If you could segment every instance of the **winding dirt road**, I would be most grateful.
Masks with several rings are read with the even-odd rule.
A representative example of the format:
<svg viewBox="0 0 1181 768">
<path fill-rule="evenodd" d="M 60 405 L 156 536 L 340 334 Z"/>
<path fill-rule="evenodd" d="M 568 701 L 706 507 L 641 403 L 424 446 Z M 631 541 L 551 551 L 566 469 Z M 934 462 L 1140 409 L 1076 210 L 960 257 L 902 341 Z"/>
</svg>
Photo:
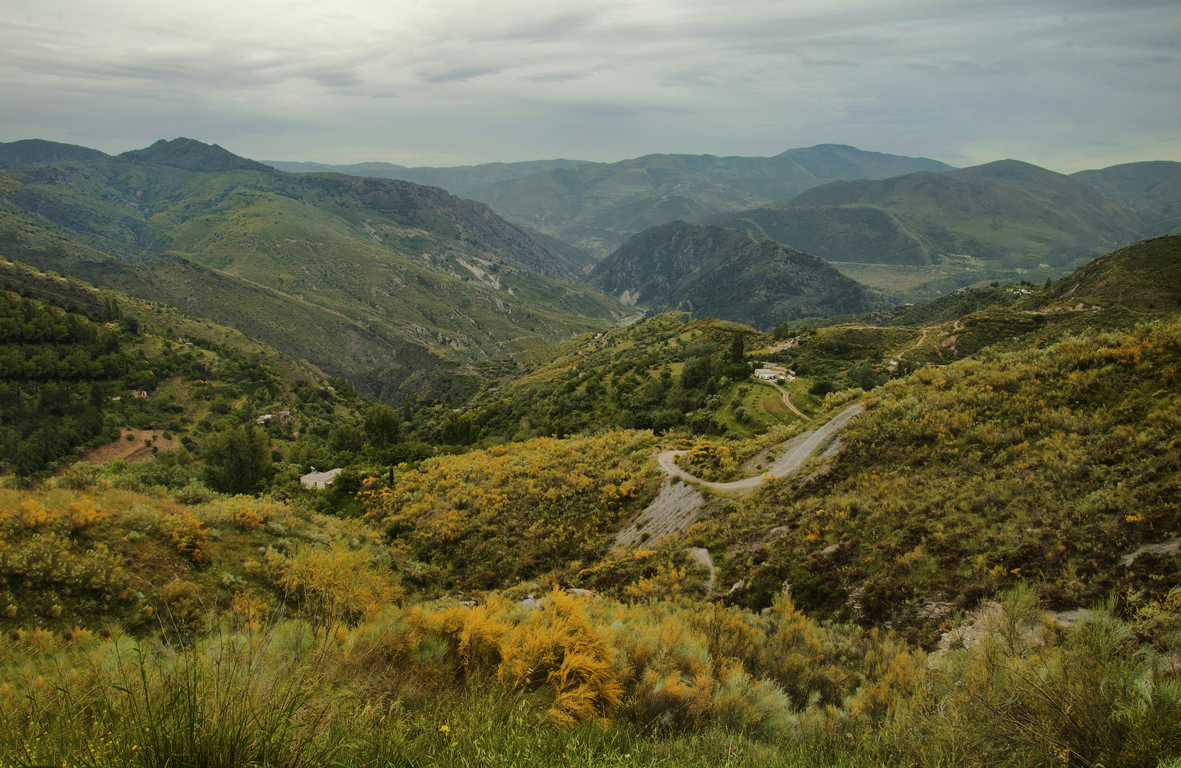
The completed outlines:
<svg viewBox="0 0 1181 768">
<path fill-rule="evenodd" d="M 658 463 L 667 474 L 681 478 L 721 492 L 740 492 L 752 490 L 767 480 L 777 477 L 782 477 L 797 470 L 831 437 L 841 430 L 850 419 L 860 414 L 865 409 L 861 403 L 856 403 L 845 409 L 827 423 L 817 429 L 799 436 L 788 443 L 788 447 L 764 474 L 726 483 L 718 483 L 701 480 L 675 465 L 675 457 L 687 451 L 664 451 L 658 455 Z"/>
<path fill-rule="evenodd" d="M 848 407 L 818 429 L 800 435 L 785 443 L 785 450 L 766 473 L 730 483 L 704 482 L 675 465 L 674 457 L 686 451 L 665 451 L 658 455 L 658 464 L 674 480 L 666 483 L 655 500 L 617 533 L 612 549 L 627 549 L 647 541 L 656 542 L 681 538 L 698 519 L 706 501 L 696 486 L 682 480 L 723 492 L 747 493 L 773 477 L 783 477 L 798 469 L 843 428 L 848 421 L 863 411 L 863 407 L 859 402 Z M 707 590 L 712 593 L 716 568 L 708 550 L 696 547 L 689 553 L 696 563 L 711 572 Z"/>
<path fill-rule="evenodd" d="M 930 331 L 939 326 L 935 326 L 930 328 L 923 328 L 922 335 L 918 342 L 900 353 L 895 357 L 899 361 L 903 361 L 905 354 L 921 347 L 928 337 Z"/>
</svg>

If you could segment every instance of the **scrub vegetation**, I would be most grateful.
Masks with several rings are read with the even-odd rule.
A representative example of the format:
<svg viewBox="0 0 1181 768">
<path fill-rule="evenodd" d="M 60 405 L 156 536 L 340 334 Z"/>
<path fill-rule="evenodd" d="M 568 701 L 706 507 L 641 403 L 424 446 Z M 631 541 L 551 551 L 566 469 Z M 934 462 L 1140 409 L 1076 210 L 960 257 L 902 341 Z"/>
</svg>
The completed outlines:
<svg viewBox="0 0 1181 768">
<path fill-rule="evenodd" d="M 21 363 L 4 367 L 5 409 L 56 396 L 64 406 L 10 411 L 0 513 L 0 766 L 722 765 L 753 766 L 1174 766 L 1181 757 L 1180 427 L 1181 329 L 1166 268 L 1155 283 L 1137 276 L 1178 253 L 1178 238 L 1163 238 L 1115 253 L 1061 283 L 996 286 L 838 324 L 786 319 L 769 335 L 739 324 L 672 313 L 506 356 L 469 401 L 409 397 L 396 407 L 366 398 L 342 379 L 285 359 L 269 347 L 167 308 L 26 270 L 0 294 L 0 353 Z M 681 467 L 701 480 L 761 477 L 788 443 L 841 414 L 849 419 L 796 474 L 767 479 L 744 495 L 663 476 L 656 454 L 682 449 Z M 682 526 L 639 528 L 648 506 L 671 489 L 689 508 Z M 63 451 L 27 467 L 21 442 L 38 432 L 71 436 Z M 779 363 L 794 413 L 778 389 L 750 378 L 761 362 Z M 328 489 L 305 489 L 299 477 L 312 470 L 341 469 Z"/>
</svg>

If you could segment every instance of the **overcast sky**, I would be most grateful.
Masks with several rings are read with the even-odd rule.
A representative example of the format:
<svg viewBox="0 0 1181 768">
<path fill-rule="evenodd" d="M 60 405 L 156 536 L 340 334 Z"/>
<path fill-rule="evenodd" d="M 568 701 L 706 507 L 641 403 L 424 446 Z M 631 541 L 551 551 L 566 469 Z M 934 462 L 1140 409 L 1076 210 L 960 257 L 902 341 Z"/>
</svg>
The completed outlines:
<svg viewBox="0 0 1181 768">
<path fill-rule="evenodd" d="M 771 156 L 788 148 L 833 142 L 882 152 L 933 157 L 961 167 L 1011 156 L 1066 172 L 1147 159 L 1181 160 L 1181 6 L 1176 0 L 1101 2 L 1078 0 L 859 1 L 829 0 L 639 0 L 559 2 L 554 0 L 187 0 L 0 0 L 0 141 L 43 137 L 118 153 L 177 135 L 200 139 L 257 159 L 342 163 L 377 160 L 413 165 L 447 165 L 560 157 L 612 161 L 657 152 Z"/>
</svg>

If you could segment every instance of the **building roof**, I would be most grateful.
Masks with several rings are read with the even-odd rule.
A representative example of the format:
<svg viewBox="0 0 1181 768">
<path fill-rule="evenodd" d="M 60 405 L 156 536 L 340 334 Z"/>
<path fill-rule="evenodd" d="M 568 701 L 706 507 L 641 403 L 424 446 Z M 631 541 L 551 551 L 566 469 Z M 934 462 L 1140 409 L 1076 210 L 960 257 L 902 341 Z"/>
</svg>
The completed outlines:
<svg viewBox="0 0 1181 768">
<path fill-rule="evenodd" d="M 325 486 L 330 485 L 338 474 L 342 471 L 342 468 L 335 468 L 325 472 L 314 472 L 306 474 L 300 477 L 300 483 L 306 487 L 318 486 L 316 485 Z"/>
</svg>

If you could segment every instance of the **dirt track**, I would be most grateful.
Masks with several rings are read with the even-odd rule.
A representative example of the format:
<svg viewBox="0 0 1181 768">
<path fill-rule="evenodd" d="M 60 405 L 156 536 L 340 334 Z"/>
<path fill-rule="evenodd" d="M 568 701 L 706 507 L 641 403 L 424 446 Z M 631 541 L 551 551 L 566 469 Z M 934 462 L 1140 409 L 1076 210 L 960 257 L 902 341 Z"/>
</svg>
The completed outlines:
<svg viewBox="0 0 1181 768">
<path fill-rule="evenodd" d="M 665 451 L 658 455 L 658 464 L 672 478 L 664 486 L 657 498 L 616 535 L 613 548 L 626 548 L 647 541 L 681 537 L 699 517 L 705 500 L 700 491 L 685 480 L 719 491 L 746 493 L 773 477 L 783 477 L 799 469 L 835 436 L 850 419 L 862 412 L 863 406 L 858 403 L 847 408 L 818 429 L 800 435 L 784 444 L 785 450 L 765 474 L 729 483 L 713 483 L 701 480 L 675 465 L 674 458 L 685 451 Z M 708 551 L 702 550 L 692 555 L 699 564 L 711 570 L 711 590 L 713 567 Z"/>
<path fill-rule="evenodd" d="M 770 479 L 785 476 L 797 470 L 829 439 L 842 429 L 849 420 L 863 411 L 863 404 L 857 403 L 850 406 L 819 428 L 799 436 L 788 442 L 786 449 L 764 474 L 726 483 L 715 483 L 701 480 L 675 465 L 675 457 L 687 451 L 665 451 L 658 455 L 658 463 L 667 474 L 681 478 L 721 492 L 748 492 Z"/>
<path fill-rule="evenodd" d="M 789 392 L 783 387 L 777 383 L 772 381 L 762 381 L 761 383 L 769 384 L 777 389 L 781 392 L 783 401 L 788 408 L 799 417 L 807 419 L 806 415 L 793 404 L 790 399 Z"/>
</svg>

